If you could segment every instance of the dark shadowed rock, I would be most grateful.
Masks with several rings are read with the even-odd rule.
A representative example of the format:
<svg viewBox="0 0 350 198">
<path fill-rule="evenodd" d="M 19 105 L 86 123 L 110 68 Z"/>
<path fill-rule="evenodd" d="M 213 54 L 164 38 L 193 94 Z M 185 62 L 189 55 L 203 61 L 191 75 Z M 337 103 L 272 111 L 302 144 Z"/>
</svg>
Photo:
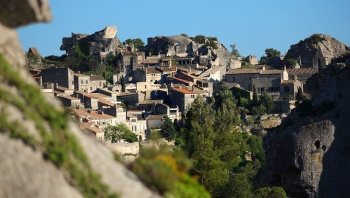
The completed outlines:
<svg viewBox="0 0 350 198">
<path fill-rule="evenodd" d="M 301 105 L 302 108 L 295 110 L 287 117 L 279 128 L 267 134 L 264 141 L 267 157 L 267 165 L 262 175 L 260 183 L 263 185 L 281 185 L 291 197 L 350 197 L 350 188 L 348 188 L 348 179 L 350 176 L 350 171 L 346 168 L 350 166 L 350 156 L 348 152 L 350 148 L 350 113 L 350 71 L 349 67 L 343 67 L 337 70 L 337 65 L 332 66 L 324 69 L 322 73 L 314 75 L 307 83 L 308 89 L 313 90 L 312 95 L 312 103 Z"/>
</svg>

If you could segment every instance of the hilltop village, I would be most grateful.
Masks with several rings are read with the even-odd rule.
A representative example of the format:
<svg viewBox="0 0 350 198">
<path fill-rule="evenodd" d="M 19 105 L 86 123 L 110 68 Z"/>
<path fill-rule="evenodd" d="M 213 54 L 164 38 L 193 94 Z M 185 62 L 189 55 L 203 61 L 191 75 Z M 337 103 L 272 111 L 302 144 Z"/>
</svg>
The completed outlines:
<svg viewBox="0 0 350 198">
<path fill-rule="evenodd" d="M 86 56 L 93 57 L 97 64 L 107 62 L 112 56 L 116 68 L 110 81 L 100 76 L 62 67 L 52 64 L 44 68 L 40 67 L 42 63 L 39 51 L 35 48 L 29 48 L 28 57 L 32 57 L 30 71 L 47 96 L 58 98 L 65 107 L 71 107 L 73 113 L 79 122 L 80 128 L 86 133 L 96 137 L 100 142 L 105 142 L 104 130 L 107 126 L 123 123 L 136 135 L 139 141 L 145 141 L 154 130 L 161 129 L 165 115 L 173 122 L 181 122 L 192 103 L 197 97 L 202 97 L 207 100 L 216 95 L 222 87 L 228 87 L 237 98 L 244 96 L 250 100 L 256 95 L 266 94 L 273 99 L 273 109 L 252 114 L 248 111 L 242 111 L 242 117 L 252 116 L 260 121 L 258 128 L 261 130 L 279 125 L 284 117 L 295 107 L 298 91 L 306 98 L 308 91 L 304 85 L 309 78 L 330 63 L 332 58 L 346 50 L 344 44 L 342 52 L 332 52 L 326 45 L 329 39 L 327 35 L 314 35 L 306 40 L 318 38 L 323 45 L 315 44 L 317 52 L 313 55 L 297 53 L 295 47 L 284 56 L 267 57 L 263 65 L 255 56 L 242 57 L 229 52 L 215 37 L 196 36 L 191 38 L 184 34 L 176 36 L 149 38 L 145 46 L 137 46 L 132 42 L 122 44 L 116 37 L 117 27 L 108 25 L 106 28 L 91 35 L 72 33 L 71 37 L 63 38 L 61 49 L 65 51 L 67 57 L 73 57 L 79 54 Z M 128 143 L 120 140 L 109 145 L 123 154 L 127 153 L 136 156 L 139 151 L 138 143 Z M 250 132 L 251 127 L 243 126 L 244 130 Z M 285 57 L 292 62 L 288 65 Z M 303 45 L 302 40 L 297 46 Z M 273 114 L 269 117 L 266 113 Z"/>
</svg>

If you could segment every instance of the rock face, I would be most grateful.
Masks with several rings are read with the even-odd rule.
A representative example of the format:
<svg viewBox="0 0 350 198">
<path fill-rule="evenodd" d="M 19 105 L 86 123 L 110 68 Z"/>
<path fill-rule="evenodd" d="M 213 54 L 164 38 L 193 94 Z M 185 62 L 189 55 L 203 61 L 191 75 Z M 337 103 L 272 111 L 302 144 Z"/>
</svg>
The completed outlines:
<svg viewBox="0 0 350 198">
<path fill-rule="evenodd" d="M 253 55 L 248 55 L 250 56 L 247 56 L 245 60 L 247 60 L 245 61 L 251 64 L 256 65 L 259 63 L 257 57 Z"/>
<path fill-rule="evenodd" d="M 0 172 L 0 197 L 81 197 L 86 196 L 101 197 L 118 193 L 122 197 L 159 197 L 149 190 L 129 171 L 115 160 L 113 154 L 109 149 L 86 136 L 69 120 L 63 109 L 56 100 L 44 96 L 35 82 L 25 69 L 26 59 L 20 46 L 16 32 L 13 28 L 33 22 L 50 20 L 51 13 L 48 8 L 48 2 L 44 0 L 37 1 L 27 0 L 19 2 L 19 1 L 0 2 L 0 30 L 1 34 L 0 41 Z"/>
<path fill-rule="evenodd" d="M 332 59 L 350 51 L 350 48 L 344 44 L 328 35 L 319 34 L 315 34 L 304 40 L 299 42 L 298 44 L 292 45 L 285 56 L 284 60 L 292 59 L 296 60 L 301 67 L 323 68 L 327 65 L 329 65 Z"/>
<path fill-rule="evenodd" d="M 146 53 L 146 55 L 155 54 L 164 54 L 164 56 L 171 57 L 177 56 L 178 57 L 203 57 L 207 58 L 211 60 L 211 64 L 216 66 L 223 65 L 228 65 L 230 62 L 231 55 L 225 47 L 225 46 L 215 39 L 210 41 L 205 37 L 206 41 L 201 44 L 196 42 L 190 38 L 179 35 L 174 36 L 159 36 L 152 38 L 148 38 L 148 42 L 146 46 L 140 50 Z M 210 46 L 206 46 L 204 43 L 207 42 L 212 42 L 216 44 L 216 49 Z"/>
<path fill-rule="evenodd" d="M 106 26 L 105 29 L 98 31 L 93 34 L 89 35 L 85 34 L 80 34 L 72 33 L 72 37 L 66 37 L 62 39 L 62 44 L 60 48 L 61 50 L 65 50 L 68 57 L 72 57 L 76 51 L 77 46 L 79 46 L 79 51 L 85 55 L 88 56 L 92 55 L 99 56 L 100 60 L 110 54 L 115 54 L 117 49 L 120 42 L 116 36 L 117 30 L 117 26 Z"/>
<path fill-rule="evenodd" d="M 278 129 L 268 133 L 264 140 L 264 144 L 267 156 L 267 165 L 262 175 L 260 183 L 262 186 L 271 185 L 281 185 L 286 191 L 289 196 L 296 197 L 350 197 L 350 189 L 348 186 L 350 159 L 348 152 L 350 148 L 350 135 L 349 131 L 350 127 L 350 102 L 350 66 L 344 63 L 340 69 L 339 64 L 333 65 L 323 70 L 321 74 L 316 74 L 307 82 L 308 90 L 313 90 L 312 95 L 313 100 L 307 106 L 305 102 L 297 110 L 293 110 L 291 114 L 286 118 Z"/>
</svg>

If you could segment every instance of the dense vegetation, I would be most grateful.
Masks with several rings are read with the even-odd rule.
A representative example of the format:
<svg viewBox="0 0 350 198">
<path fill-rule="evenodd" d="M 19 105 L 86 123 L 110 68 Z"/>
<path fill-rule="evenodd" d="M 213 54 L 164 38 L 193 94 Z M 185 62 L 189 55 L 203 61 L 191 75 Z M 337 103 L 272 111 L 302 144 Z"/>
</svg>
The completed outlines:
<svg viewBox="0 0 350 198">
<path fill-rule="evenodd" d="M 257 184 L 257 179 L 260 172 L 265 163 L 265 154 L 262 145 L 262 138 L 258 136 L 248 134 L 240 129 L 242 122 L 239 116 L 238 102 L 227 87 L 223 87 L 218 94 L 207 103 L 200 95 L 195 99 L 186 115 L 184 125 L 176 124 L 175 131 L 175 143 L 177 146 L 171 155 L 159 161 L 159 155 L 143 153 L 132 166 L 132 170 L 141 177 L 144 181 L 150 185 L 161 185 L 161 190 L 162 194 L 166 194 L 171 191 L 174 194 L 174 186 L 167 182 L 174 180 L 176 184 L 179 178 L 173 175 L 169 175 L 169 171 L 166 171 L 164 167 L 157 163 L 174 164 L 169 167 L 179 167 L 177 153 L 183 150 L 191 161 L 192 166 L 188 169 L 192 179 L 197 178 L 198 182 L 203 185 L 212 197 L 268 197 L 272 195 L 275 197 L 286 197 L 285 193 L 282 188 L 259 188 Z M 161 128 L 161 132 L 169 141 L 174 129 L 169 124 L 169 118 L 165 118 L 163 122 L 167 125 Z M 196 192 L 197 187 L 194 186 L 185 188 L 189 191 Z M 154 170 L 161 170 L 166 176 Z M 187 160 L 183 155 L 180 159 Z M 187 197 L 182 195 L 174 197 Z"/>
</svg>

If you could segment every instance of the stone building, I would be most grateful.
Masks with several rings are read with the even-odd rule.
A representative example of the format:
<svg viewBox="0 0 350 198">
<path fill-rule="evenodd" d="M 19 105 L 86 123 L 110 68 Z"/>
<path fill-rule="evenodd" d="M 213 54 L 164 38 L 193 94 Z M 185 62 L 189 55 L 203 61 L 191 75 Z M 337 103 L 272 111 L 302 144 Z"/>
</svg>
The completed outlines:
<svg viewBox="0 0 350 198">
<path fill-rule="evenodd" d="M 90 89 L 90 76 L 81 74 L 74 74 L 74 86 L 75 90 L 89 93 L 91 92 Z"/>
<path fill-rule="evenodd" d="M 236 83 L 240 85 L 243 88 L 247 90 L 252 91 L 253 90 L 253 86 L 252 81 L 253 77 L 260 73 L 260 70 L 254 69 L 233 69 L 226 72 L 225 81 L 229 83 Z"/>
<path fill-rule="evenodd" d="M 64 87 L 70 89 L 74 89 L 74 73 L 71 69 L 67 68 L 48 68 L 50 69 L 45 69 L 41 70 L 42 79 L 42 83 L 53 83 L 56 85 Z"/>
</svg>

